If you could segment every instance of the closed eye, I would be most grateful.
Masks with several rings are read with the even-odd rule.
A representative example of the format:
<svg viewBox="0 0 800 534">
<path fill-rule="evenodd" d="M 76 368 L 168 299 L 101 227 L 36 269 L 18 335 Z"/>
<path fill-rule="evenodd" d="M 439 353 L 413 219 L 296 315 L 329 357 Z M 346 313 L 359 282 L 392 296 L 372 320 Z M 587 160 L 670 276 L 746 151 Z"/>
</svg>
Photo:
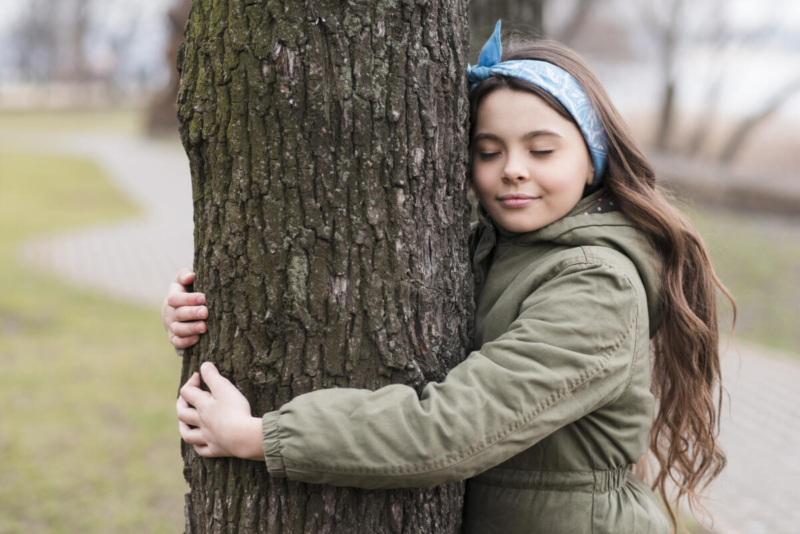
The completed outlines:
<svg viewBox="0 0 800 534">
<path fill-rule="evenodd" d="M 500 154 L 498 151 L 493 153 L 479 153 L 479 159 L 485 160 L 493 158 Z M 554 152 L 554 150 L 547 150 L 543 151 L 531 151 L 532 154 L 539 155 L 545 155 L 550 154 Z"/>
</svg>

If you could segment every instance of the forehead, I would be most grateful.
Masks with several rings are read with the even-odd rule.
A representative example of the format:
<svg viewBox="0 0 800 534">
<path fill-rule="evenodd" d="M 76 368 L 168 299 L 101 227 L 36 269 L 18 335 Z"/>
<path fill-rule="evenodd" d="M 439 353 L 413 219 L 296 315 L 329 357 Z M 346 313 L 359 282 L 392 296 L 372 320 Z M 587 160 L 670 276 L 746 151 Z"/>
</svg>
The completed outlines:
<svg viewBox="0 0 800 534">
<path fill-rule="evenodd" d="M 554 130 L 565 137 L 577 135 L 581 135 L 579 130 L 575 124 L 565 118 L 538 96 L 525 91 L 520 91 L 505 88 L 495 90 L 484 97 L 478 107 L 475 133 L 488 132 L 501 136 L 506 135 L 512 136 L 517 134 L 521 135 L 533 129 L 545 128 Z"/>
</svg>

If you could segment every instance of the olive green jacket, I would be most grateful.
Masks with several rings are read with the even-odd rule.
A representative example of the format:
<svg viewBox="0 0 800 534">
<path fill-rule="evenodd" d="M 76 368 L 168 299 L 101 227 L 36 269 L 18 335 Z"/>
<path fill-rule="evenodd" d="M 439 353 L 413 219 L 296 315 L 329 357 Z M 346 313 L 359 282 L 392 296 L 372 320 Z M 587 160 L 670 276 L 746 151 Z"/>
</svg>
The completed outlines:
<svg viewBox="0 0 800 534">
<path fill-rule="evenodd" d="M 649 341 L 659 325 L 659 276 L 650 246 L 603 188 L 581 199 L 568 215 L 534 232 L 515 234 L 497 229 L 480 206 L 470 244 L 477 298 L 474 350 L 440 382 L 428 382 L 419 398 L 413 388 L 396 383 L 376 390 L 333 388 L 303 394 L 263 416 L 263 449 L 270 474 L 310 483 L 371 488 L 427 487 L 467 479 L 463 531 L 467 534 L 668 533 L 668 526 L 653 493 L 628 470 L 647 451 L 655 401 L 650 389 Z"/>
</svg>

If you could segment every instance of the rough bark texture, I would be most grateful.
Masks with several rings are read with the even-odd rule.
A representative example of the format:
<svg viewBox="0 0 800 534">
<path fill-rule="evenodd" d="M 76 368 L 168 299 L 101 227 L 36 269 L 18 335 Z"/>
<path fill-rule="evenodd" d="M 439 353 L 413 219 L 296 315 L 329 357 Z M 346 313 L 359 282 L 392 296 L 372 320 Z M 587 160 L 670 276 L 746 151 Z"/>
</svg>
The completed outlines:
<svg viewBox="0 0 800 534">
<path fill-rule="evenodd" d="M 182 139 L 191 163 L 195 220 L 196 289 L 206 294 L 210 312 L 208 333 L 184 361 L 181 383 L 205 360 L 211 360 L 249 398 L 255 416 L 277 408 L 295 396 L 319 388 L 348 387 L 376 389 L 392 383 L 407 383 L 420 391 L 427 381 L 439 380 L 468 354 L 472 339 L 473 293 L 467 248 L 469 207 L 465 187 L 467 126 L 466 57 L 468 40 L 466 0 L 386 0 L 309 2 L 194 0 L 186 32 L 188 44 L 178 57 L 182 75 L 178 104 Z M 186 496 L 187 533 L 455 533 L 460 529 L 463 482 L 424 490 L 368 490 L 303 484 L 269 477 L 264 463 L 231 459 L 202 459 L 184 444 L 185 476 L 192 492 Z"/>
</svg>

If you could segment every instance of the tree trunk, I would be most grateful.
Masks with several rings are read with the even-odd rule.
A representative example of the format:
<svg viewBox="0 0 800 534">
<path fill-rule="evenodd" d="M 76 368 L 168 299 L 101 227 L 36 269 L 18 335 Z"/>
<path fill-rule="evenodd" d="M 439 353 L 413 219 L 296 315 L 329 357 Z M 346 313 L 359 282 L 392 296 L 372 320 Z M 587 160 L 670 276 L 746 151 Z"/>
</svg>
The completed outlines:
<svg viewBox="0 0 800 534">
<path fill-rule="evenodd" d="M 284 3 L 277 1 L 194 0 L 186 32 L 187 44 L 178 56 L 182 74 L 178 103 L 181 137 L 190 160 L 194 200 L 196 289 L 206 294 L 209 308 L 208 332 L 184 360 L 181 384 L 208 359 L 248 397 L 255 416 L 276 409 L 296 395 L 323 387 L 377 388 L 403 382 L 421 391 L 426 381 L 439 380 L 468 354 L 472 342 L 473 286 L 467 248 L 469 207 L 465 187 L 468 121 L 466 62 L 468 38 L 466 0 L 367 0 L 348 2 Z M 457 533 L 460 527 L 464 482 L 422 490 L 369 490 L 306 484 L 269 477 L 264 463 L 232 459 L 203 459 L 183 443 L 184 473 L 191 491 L 186 498 L 186 533 Z"/>
<path fill-rule="evenodd" d="M 511 28 L 517 27 L 525 32 L 538 37 L 544 37 L 546 33 L 544 24 L 545 8 L 548 0 L 470 0 L 470 26 L 477 30 L 477 36 L 482 44 L 491 35 L 498 19 L 503 19 L 504 27 Z"/>
<path fill-rule="evenodd" d="M 168 13 L 169 31 L 169 38 L 165 52 L 165 57 L 170 67 L 170 78 L 166 87 L 155 95 L 147 107 L 146 118 L 147 132 L 151 135 L 174 135 L 178 129 L 178 120 L 175 110 L 175 104 L 179 88 L 180 81 L 175 66 L 180 46 L 185 42 L 183 34 L 191 6 L 191 0 L 179 0 Z"/>
<path fill-rule="evenodd" d="M 655 144 L 658 151 L 663 152 L 668 152 L 674 116 L 677 83 L 675 69 L 679 40 L 678 35 L 681 18 L 680 16 L 684 0 L 671 0 L 672 2 L 669 8 L 669 18 L 661 31 L 662 47 L 662 69 L 664 84 Z"/>
<path fill-rule="evenodd" d="M 592 0 L 579 0 L 569 19 L 565 22 L 556 36 L 557 40 L 568 45 L 577 36 L 589 17 L 592 7 L 597 3 Z"/>
</svg>

